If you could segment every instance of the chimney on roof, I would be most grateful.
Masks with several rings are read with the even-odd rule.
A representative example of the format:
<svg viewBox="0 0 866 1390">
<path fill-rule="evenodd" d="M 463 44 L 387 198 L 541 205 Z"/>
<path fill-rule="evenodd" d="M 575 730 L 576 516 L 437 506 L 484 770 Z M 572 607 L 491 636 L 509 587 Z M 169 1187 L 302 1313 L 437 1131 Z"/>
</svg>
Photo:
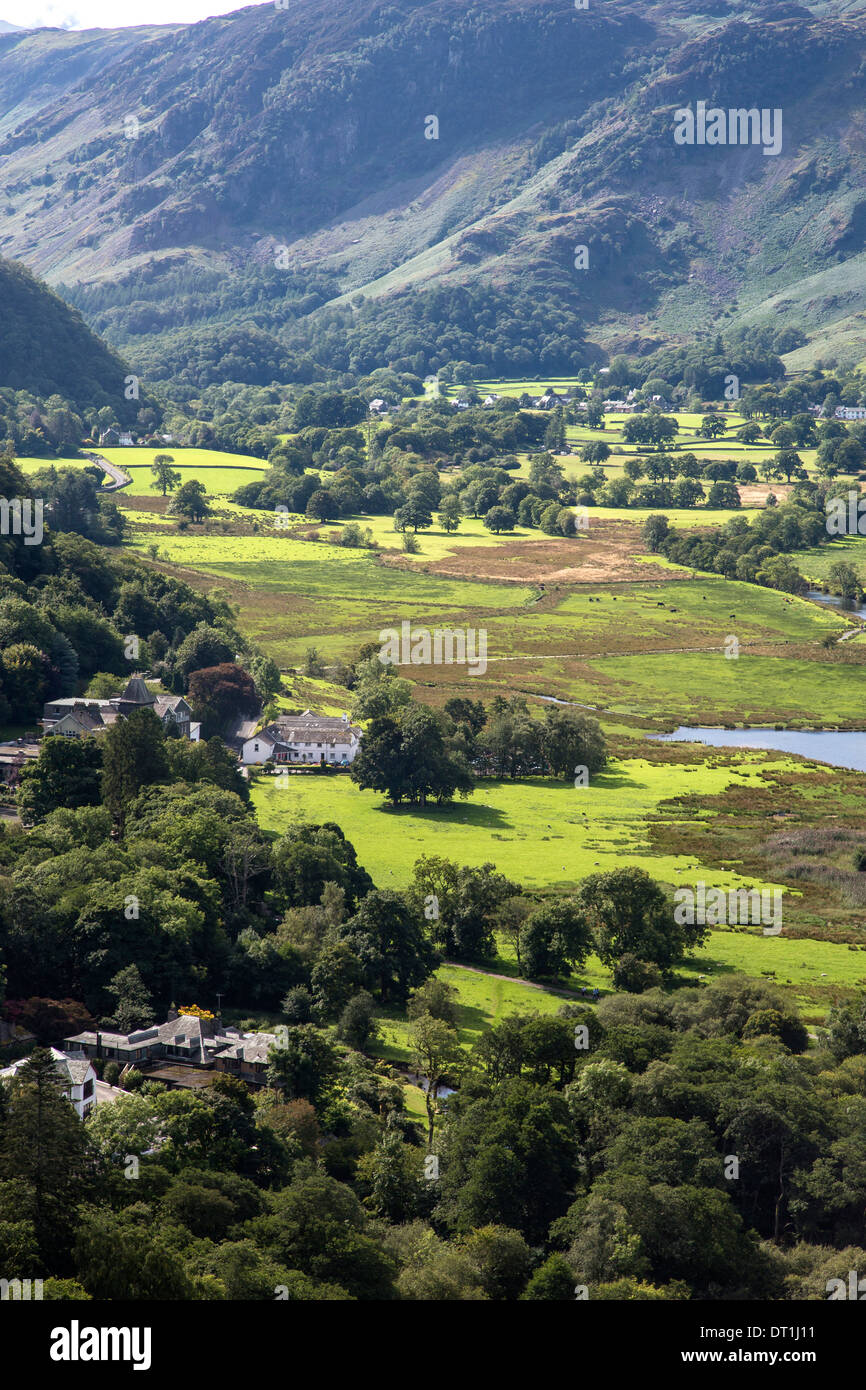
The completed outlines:
<svg viewBox="0 0 866 1390">
<path fill-rule="evenodd" d="M 172 1004 L 167 1013 L 167 1021 L 174 1021 L 179 1018 L 179 1014 L 174 1004 Z"/>
</svg>

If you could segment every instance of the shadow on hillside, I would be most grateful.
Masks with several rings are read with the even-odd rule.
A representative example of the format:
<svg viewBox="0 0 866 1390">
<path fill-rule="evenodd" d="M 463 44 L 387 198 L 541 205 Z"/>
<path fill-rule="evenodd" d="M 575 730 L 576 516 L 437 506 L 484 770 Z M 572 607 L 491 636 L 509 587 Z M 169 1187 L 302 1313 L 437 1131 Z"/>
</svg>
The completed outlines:
<svg viewBox="0 0 866 1390">
<path fill-rule="evenodd" d="M 461 1033 L 472 1033 L 473 1041 L 479 1036 L 490 1026 L 488 1016 L 483 1009 L 471 1004 L 459 1003 L 456 1008 L 458 1028 Z"/>
<path fill-rule="evenodd" d="M 709 955 L 689 954 L 678 969 L 688 971 L 690 975 L 704 975 L 710 980 L 722 975 L 743 973 L 742 967 L 738 967 L 730 963 Z M 694 980 L 680 976 L 677 987 L 694 987 Z"/>
</svg>

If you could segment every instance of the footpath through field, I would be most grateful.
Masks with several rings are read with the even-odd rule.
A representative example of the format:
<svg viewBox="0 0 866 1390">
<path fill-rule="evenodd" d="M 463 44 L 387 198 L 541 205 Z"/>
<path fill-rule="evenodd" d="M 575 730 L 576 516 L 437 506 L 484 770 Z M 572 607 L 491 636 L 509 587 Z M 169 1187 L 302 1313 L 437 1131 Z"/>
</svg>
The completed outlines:
<svg viewBox="0 0 866 1390">
<path fill-rule="evenodd" d="M 542 984 L 519 976 L 485 970 L 480 967 L 475 967 L 460 961 L 447 960 L 443 963 L 448 966 L 479 974 L 491 979 L 501 980 L 551 994 L 574 999 L 587 998 L 578 990 L 573 990 L 562 987 Z"/>
</svg>

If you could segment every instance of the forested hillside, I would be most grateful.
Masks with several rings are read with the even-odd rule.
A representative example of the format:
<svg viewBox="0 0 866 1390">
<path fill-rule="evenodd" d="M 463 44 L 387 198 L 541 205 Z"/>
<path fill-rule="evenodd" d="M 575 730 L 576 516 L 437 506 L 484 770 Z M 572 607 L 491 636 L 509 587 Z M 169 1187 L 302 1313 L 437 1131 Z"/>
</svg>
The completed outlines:
<svg viewBox="0 0 866 1390">
<path fill-rule="evenodd" d="M 78 411 L 111 407 L 121 420 L 133 420 L 143 401 L 126 398 L 125 380 L 130 372 L 120 357 L 86 326 L 81 317 L 21 264 L 0 259 L 0 385 L 13 391 L 25 391 L 42 398 L 57 396 Z"/>
</svg>

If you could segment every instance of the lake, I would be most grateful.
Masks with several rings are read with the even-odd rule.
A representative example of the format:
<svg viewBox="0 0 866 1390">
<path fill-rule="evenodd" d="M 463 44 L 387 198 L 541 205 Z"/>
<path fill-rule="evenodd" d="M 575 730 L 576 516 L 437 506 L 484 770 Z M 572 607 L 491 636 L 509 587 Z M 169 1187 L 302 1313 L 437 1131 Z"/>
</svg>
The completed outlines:
<svg viewBox="0 0 866 1390">
<path fill-rule="evenodd" d="M 768 728 L 728 729 L 682 726 L 670 734 L 652 735 L 655 740 L 668 742 L 679 741 L 698 742 L 717 747 L 754 747 L 796 754 L 824 763 L 866 773 L 866 732 L 854 732 L 798 730 L 777 730 Z"/>
</svg>

